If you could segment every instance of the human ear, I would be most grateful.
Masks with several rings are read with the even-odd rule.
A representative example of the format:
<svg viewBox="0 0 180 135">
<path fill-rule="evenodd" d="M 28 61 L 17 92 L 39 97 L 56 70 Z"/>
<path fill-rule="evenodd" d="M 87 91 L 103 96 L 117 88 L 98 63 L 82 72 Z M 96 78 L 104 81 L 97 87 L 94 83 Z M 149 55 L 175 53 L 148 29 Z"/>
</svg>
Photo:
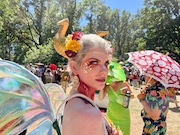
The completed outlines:
<svg viewBox="0 0 180 135">
<path fill-rule="evenodd" d="M 72 71 L 74 75 L 78 75 L 78 70 L 76 64 L 76 62 L 74 61 L 70 61 L 69 66 L 70 64 L 71 71 Z"/>
</svg>

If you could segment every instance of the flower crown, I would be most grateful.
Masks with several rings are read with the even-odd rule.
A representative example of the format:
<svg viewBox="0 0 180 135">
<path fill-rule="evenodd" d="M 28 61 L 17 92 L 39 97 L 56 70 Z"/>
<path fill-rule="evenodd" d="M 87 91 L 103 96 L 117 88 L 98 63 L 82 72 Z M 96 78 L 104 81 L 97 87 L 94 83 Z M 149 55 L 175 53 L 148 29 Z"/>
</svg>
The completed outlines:
<svg viewBox="0 0 180 135">
<path fill-rule="evenodd" d="M 79 51 L 81 47 L 80 42 L 80 40 L 83 35 L 84 34 L 78 31 L 73 33 L 72 34 L 67 36 L 65 43 L 65 55 L 66 53 L 67 57 L 72 58 L 76 56 L 78 51 Z"/>
</svg>

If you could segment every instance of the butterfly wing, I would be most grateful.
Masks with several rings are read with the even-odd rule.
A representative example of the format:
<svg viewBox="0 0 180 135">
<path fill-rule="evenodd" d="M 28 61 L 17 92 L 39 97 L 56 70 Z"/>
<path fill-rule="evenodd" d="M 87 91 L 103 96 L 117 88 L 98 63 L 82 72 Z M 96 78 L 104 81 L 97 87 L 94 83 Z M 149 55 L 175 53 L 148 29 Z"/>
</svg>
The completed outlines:
<svg viewBox="0 0 180 135">
<path fill-rule="evenodd" d="M 57 112 L 58 107 L 60 106 L 63 100 L 67 97 L 64 91 L 61 86 L 55 83 L 49 83 L 45 84 L 46 91 L 47 91 L 51 100 L 52 105 L 54 113 L 56 114 Z"/>
<path fill-rule="evenodd" d="M 29 128 L 29 126 L 37 122 L 38 123 L 43 123 L 44 120 L 47 126 L 49 122 L 51 122 L 55 121 L 55 115 L 52 108 L 48 93 L 46 92 L 45 87 L 41 80 L 29 71 L 20 65 L 17 64 L 13 62 L 4 60 L 0 60 L 0 134 L 17 134 L 24 130 L 25 129 Z M 33 132 L 33 127 L 32 130 Z"/>
</svg>

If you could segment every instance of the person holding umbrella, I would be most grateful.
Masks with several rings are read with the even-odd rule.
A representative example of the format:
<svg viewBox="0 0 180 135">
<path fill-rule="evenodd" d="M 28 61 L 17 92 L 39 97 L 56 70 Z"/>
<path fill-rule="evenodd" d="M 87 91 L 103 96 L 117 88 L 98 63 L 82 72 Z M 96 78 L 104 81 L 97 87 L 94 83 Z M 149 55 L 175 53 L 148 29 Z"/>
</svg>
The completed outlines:
<svg viewBox="0 0 180 135">
<path fill-rule="evenodd" d="M 141 114 L 144 124 L 142 135 L 165 135 L 167 128 L 166 120 L 169 107 L 170 97 L 167 88 L 172 87 L 180 88 L 180 66 L 177 62 L 172 59 L 167 55 L 151 50 L 146 50 L 144 51 L 140 51 L 128 53 L 129 57 L 128 61 L 135 65 L 140 71 L 141 75 L 145 76 L 145 81 L 146 85 L 144 89 L 145 90 L 141 90 L 140 94 L 136 95 L 143 107 Z"/>
<path fill-rule="evenodd" d="M 108 70 L 108 75 L 106 79 L 106 84 L 104 89 L 100 91 L 99 95 L 99 99 L 102 100 L 105 96 L 107 92 L 109 100 L 109 101 L 106 114 L 108 118 L 109 119 L 110 119 L 115 127 L 121 129 L 123 133 L 123 135 L 130 135 L 130 111 L 128 107 L 130 97 L 133 98 L 133 95 L 131 90 L 129 86 L 125 81 L 126 81 L 126 76 L 123 69 L 120 65 L 120 64 L 115 62 L 111 62 L 108 66 L 109 72 Z M 129 97 L 126 97 L 126 93 L 129 93 Z M 128 98 L 128 100 L 124 100 L 127 98 Z"/>
<path fill-rule="evenodd" d="M 141 91 L 141 93 L 137 95 L 137 97 L 142 105 L 143 105 L 143 108 L 141 112 L 141 116 L 143 120 L 144 124 L 143 131 L 142 135 L 152 134 L 150 135 L 156 134 L 163 135 L 165 134 L 167 129 L 166 120 L 167 115 L 168 111 L 170 98 L 168 93 L 164 86 L 158 81 L 147 76 L 145 76 L 145 80 L 147 84 L 148 82 L 148 87 L 146 87 L 146 89 Z"/>
</svg>

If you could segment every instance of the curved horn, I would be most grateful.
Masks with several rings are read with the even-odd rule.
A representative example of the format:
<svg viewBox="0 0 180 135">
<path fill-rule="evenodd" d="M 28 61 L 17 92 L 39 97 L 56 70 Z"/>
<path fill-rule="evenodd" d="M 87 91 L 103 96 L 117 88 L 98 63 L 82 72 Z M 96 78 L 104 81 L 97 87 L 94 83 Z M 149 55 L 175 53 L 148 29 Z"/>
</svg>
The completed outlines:
<svg viewBox="0 0 180 135">
<path fill-rule="evenodd" d="M 58 23 L 56 24 L 60 26 L 59 30 L 56 34 L 54 38 L 54 47 L 57 52 L 61 55 L 66 58 L 68 58 L 65 53 L 65 39 L 66 41 L 65 35 L 69 25 L 69 21 L 67 17 L 66 19 L 64 19 L 58 22 Z"/>
<path fill-rule="evenodd" d="M 100 35 L 98 36 L 102 37 L 106 35 L 110 33 L 107 31 L 99 31 L 95 33 L 97 34 L 95 35 Z"/>
</svg>

